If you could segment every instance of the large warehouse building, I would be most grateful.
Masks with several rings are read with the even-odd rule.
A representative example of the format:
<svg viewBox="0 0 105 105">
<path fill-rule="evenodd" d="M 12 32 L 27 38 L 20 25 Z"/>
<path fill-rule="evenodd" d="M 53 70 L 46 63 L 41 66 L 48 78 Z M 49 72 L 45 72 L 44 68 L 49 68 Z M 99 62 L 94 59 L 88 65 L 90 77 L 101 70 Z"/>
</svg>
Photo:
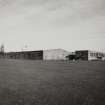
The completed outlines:
<svg viewBox="0 0 105 105">
<path fill-rule="evenodd" d="M 62 49 L 53 49 L 49 50 L 45 50 L 33 51 L 28 51 L 14 52 L 10 52 L 5 54 L 6 59 L 7 58 L 14 59 L 26 59 L 41 60 L 66 60 L 67 59 L 66 56 L 70 54 L 69 52 Z"/>
</svg>

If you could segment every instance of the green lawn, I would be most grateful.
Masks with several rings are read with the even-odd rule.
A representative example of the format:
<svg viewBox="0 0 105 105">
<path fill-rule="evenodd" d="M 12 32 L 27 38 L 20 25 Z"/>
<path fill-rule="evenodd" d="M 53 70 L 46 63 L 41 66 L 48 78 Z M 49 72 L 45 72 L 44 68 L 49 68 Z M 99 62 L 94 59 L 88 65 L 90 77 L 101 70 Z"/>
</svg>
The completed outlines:
<svg viewBox="0 0 105 105">
<path fill-rule="evenodd" d="M 64 61 L 46 61 L 16 60 L 8 60 L 4 59 L 6 60 L 0 60 L 0 105 L 105 105 L 105 62 L 99 61 L 78 61 L 74 62 Z"/>
</svg>

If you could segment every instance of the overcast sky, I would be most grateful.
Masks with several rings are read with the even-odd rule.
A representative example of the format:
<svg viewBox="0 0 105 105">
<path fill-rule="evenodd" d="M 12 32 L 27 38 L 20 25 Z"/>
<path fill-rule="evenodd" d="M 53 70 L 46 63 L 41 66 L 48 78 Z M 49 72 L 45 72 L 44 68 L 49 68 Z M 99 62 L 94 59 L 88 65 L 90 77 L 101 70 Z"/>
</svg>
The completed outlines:
<svg viewBox="0 0 105 105">
<path fill-rule="evenodd" d="M 105 51 L 105 0 L 0 0 L 0 44 L 4 43 L 6 51 L 19 51 L 27 45 L 26 49 L 30 50 L 51 49 L 60 48 L 71 51 L 83 49 L 86 49 L 100 51 Z"/>
</svg>

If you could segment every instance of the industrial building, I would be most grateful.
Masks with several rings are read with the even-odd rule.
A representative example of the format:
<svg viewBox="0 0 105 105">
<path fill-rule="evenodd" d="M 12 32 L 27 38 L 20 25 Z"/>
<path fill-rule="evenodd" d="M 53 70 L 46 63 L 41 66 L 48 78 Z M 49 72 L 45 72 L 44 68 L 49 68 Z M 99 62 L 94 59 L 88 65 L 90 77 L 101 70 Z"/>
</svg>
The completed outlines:
<svg viewBox="0 0 105 105">
<path fill-rule="evenodd" d="M 5 54 L 5 58 L 14 59 L 25 59 L 40 60 L 66 60 L 67 59 L 66 56 L 70 54 L 69 52 L 62 49 L 52 49 L 50 50 L 46 50 L 32 51 L 28 51 L 14 52 L 10 52 Z"/>
<path fill-rule="evenodd" d="M 27 51 L 15 52 L 11 52 L 4 54 L 6 55 L 5 58 L 14 59 L 26 59 L 39 60 L 43 60 L 43 50 L 38 50 L 40 51 Z"/>
<path fill-rule="evenodd" d="M 52 49 L 48 50 L 44 50 L 43 53 L 43 60 L 67 60 L 66 56 L 70 54 L 71 53 L 67 51 L 62 49 Z"/>
<path fill-rule="evenodd" d="M 0 48 L 0 58 L 17 59 L 23 59 L 38 60 L 105 60 L 105 53 L 95 51 L 85 50 L 78 50 L 74 52 L 69 52 L 63 49 L 54 49 L 44 50 L 32 51 L 28 51 L 12 52 L 7 52 L 9 53 L 4 52 L 4 47 L 3 44 Z"/>
<path fill-rule="evenodd" d="M 79 51 L 75 51 L 75 55 L 77 59 L 84 60 L 104 60 L 105 56 L 105 53 L 93 51 L 85 50 L 81 50 Z"/>
</svg>

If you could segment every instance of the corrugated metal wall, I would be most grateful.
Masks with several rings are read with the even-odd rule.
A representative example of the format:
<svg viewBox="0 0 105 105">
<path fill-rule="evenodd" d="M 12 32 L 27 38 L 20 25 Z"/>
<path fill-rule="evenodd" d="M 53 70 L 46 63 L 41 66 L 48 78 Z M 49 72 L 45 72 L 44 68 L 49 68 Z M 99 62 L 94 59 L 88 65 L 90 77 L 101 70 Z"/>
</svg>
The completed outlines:
<svg viewBox="0 0 105 105">
<path fill-rule="evenodd" d="M 68 52 L 62 49 L 53 49 L 49 50 L 44 50 L 43 53 L 43 59 L 46 60 L 66 60 L 67 58 L 65 57 L 71 53 L 69 52 Z"/>
<path fill-rule="evenodd" d="M 15 59 L 28 59 L 39 60 L 43 60 L 43 51 L 41 50 L 39 51 L 29 51 L 15 52 L 10 52 L 6 54 L 6 58 Z"/>
</svg>

